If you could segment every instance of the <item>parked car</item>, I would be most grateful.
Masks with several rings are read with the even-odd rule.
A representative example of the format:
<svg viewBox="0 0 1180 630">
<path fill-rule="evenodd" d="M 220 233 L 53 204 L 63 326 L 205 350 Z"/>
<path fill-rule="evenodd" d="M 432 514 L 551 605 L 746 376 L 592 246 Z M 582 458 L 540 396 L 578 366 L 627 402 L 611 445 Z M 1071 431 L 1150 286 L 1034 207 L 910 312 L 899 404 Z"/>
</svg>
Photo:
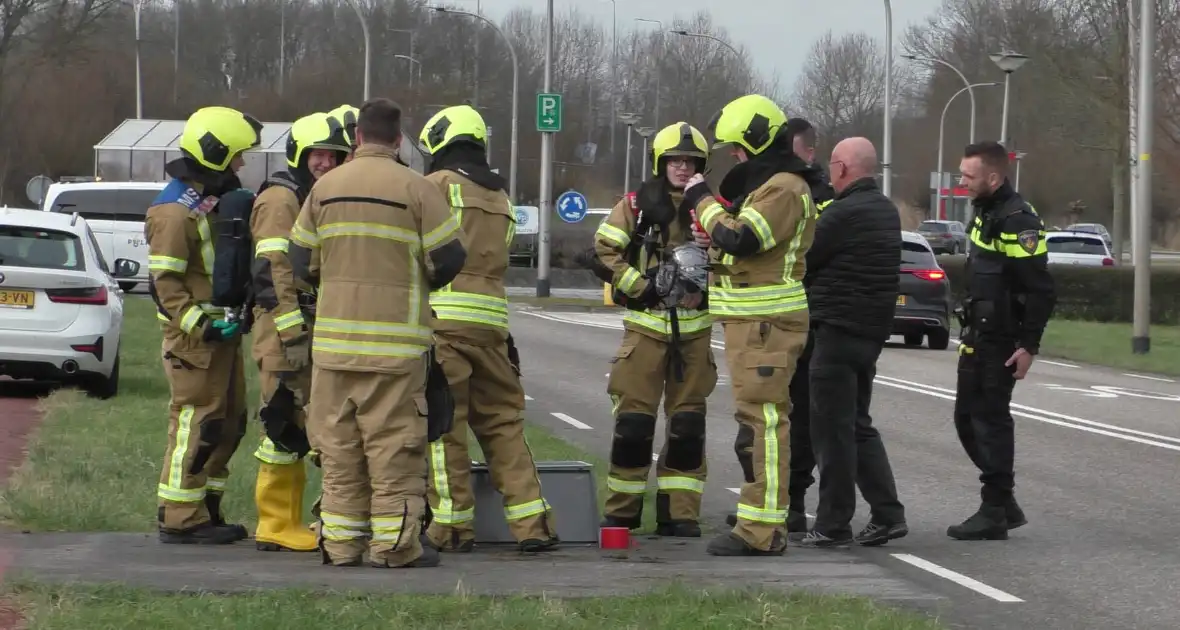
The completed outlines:
<svg viewBox="0 0 1180 630">
<path fill-rule="evenodd" d="M 1099 235 L 1104 241 L 1108 250 L 1113 251 L 1113 245 L 1111 236 L 1104 225 L 1095 223 L 1078 223 L 1066 226 L 1062 231 L 1073 232 L 1081 232 L 1095 234 Z"/>
<path fill-rule="evenodd" d="M 1046 245 L 1048 252 L 1048 263 L 1053 264 L 1065 264 L 1087 266 L 1114 266 L 1115 262 L 1108 244 L 1099 234 L 1087 232 L 1056 231 L 1046 233 Z"/>
<path fill-rule="evenodd" d="M 129 291 L 139 284 L 148 282 L 148 248 L 144 232 L 144 225 L 147 209 L 165 186 L 165 182 L 125 182 L 79 181 L 75 182 L 60 182 L 50 185 L 43 200 L 36 200 L 43 210 L 69 215 L 76 212 L 88 222 L 95 234 L 101 250 L 107 260 L 125 258 L 138 262 L 140 271 L 136 277 L 119 280 L 119 286 L 125 291 Z"/>
<path fill-rule="evenodd" d="M 926 239 L 935 253 L 942 253 L 955 254 L 967 252 L 968 234 L 962 223 L 958 221 L 936 220 L 928 220 L 921 223 L 918 228 L 918 232 Z"/>
<path fill-rule="evenodd" d="M 931 349 L 943 350 L 949 346 L 952 305 L 950 282 L 945 272 L 938 263 L 932 247 L 922 235 L 916 232 L 902 231 L 902 256 L 899 281 L 900 287 L 893 323 L 893 334 L 902 335 L 907 346 L 920 346 L 925 336 Z"/>
<path fill-rule="evenodd" d="M 128 259 L 115 259 L 113 271 L 108 265 L 93 231 L 83 217 L 67 214 L 0 208 L 0 374 L 17 379 L 37 379 L 81 386 L 90 395 L 106 399 L 118 393 L 120 336 L 123 319 L 123 294 L 116 279 L 136 277 L 140 270 L 138 262 Z"/>
</svg>

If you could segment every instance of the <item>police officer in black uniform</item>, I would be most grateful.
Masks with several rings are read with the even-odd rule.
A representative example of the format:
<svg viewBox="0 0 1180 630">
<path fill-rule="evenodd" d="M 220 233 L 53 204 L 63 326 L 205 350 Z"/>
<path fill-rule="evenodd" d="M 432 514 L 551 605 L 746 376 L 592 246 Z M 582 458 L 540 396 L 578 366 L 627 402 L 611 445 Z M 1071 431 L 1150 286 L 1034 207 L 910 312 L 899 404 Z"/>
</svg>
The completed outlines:
<svg viewBox="0 0 1180 630">
<path fill-rule="evenodd" d="M 1039 349 L 1040 338 L 1055 306 L 1055 285 L 1048 271 L 1044 224 L 1033 207 L 1016 192 L 1007 179 L 1009 163 L 1007 148 L 990 141 L 967 145 L 960 167 L 961 185 L 969 190 L 975 210 L 966 272 L 967 296 L 961 309 L 956 311 L 962 327 L 954 421 L 961 443 L 980 473 L 982 504 L 977 512 L 962 523 L 948 528 L 948 536 L 961 540 L 1007 540 L 1009 530 L 1028 523 L 1014 496 L 1014 426 L 1009 407 L 1015 382 L 1025 377 Z"/>
</svg>

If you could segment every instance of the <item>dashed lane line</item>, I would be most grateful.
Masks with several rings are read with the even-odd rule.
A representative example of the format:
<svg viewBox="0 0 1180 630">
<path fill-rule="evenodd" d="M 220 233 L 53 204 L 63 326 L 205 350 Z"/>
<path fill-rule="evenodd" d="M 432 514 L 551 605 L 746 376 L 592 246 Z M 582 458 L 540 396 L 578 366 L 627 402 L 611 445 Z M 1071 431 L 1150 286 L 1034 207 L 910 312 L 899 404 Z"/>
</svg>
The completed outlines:
<svg viewBox="0 0 1180 630">
<path fill-rule="evenodd" d="M 900 553 L 898 554 L 889 554 L 894 558 L 976 592 L 997 601 L 1005 603 L 1020 603 L 1024 600 L 1001 590 L 995 588 L 962 574 L 951 570 L 914 555 Z"/>
<path fill-rule="evenodd" d="M 551 415 L 564 422 L 576 428 L 584 430 L 591 430 L 592 427 L 566 414 L 558 412 L 551 412 Z"/>
<path fill-rule="evenodd" d="M 1154 381 L 1171 383 L 1175 383 L 1176 381 L 1172 379 L 1153 376 L 1130 373 L 1123 373 L 1124 376 Z"/>
</svg>

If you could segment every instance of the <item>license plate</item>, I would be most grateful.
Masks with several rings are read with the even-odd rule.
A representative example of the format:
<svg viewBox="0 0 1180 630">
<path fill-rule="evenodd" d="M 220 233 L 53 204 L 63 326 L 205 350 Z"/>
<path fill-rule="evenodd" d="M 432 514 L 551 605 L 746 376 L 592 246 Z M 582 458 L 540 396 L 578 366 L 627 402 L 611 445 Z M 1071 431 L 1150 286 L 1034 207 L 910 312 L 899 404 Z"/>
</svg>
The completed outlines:
<svg viewBox="0 0 1180 630">
<path fill-rule="evenodd" d="M 904 295 L 898 295 L 896 304 L 899 306 L 905 306 L 906 302 L 906 296 Z"/>
<path fill-rule="evenodd" d="M 8 290 L 0 290 L 0 307 L 11 308 L 31 309 L 34 305 L 34 292 L 30 291 Z"/>
</svg>

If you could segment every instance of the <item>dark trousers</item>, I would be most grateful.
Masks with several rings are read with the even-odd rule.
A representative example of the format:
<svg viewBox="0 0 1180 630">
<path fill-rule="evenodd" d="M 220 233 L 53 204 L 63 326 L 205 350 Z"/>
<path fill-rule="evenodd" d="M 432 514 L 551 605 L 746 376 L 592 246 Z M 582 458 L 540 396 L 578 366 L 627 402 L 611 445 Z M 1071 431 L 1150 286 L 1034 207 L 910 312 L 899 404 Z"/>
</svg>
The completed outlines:
<svg viewBox="0 0 1180 630">
<path fill-rule="evenodd" d="M 857 486 L 871 509 L 871 522 L 886 526 L 905 522 L 904 507 L 898 500 L 895 482 L 884 445 L 869 413 L 876 364 L 884 344 L 821 323 L 812 331 L 815 337 L 810 369 L 811 411 L 811 436 L 819 471 L 819 502 L 814 530 L 833 538 L 851 533 L 851 520 L 855 512 Z"/>
<path fill-rule="evenodd" d="M 1004 365 L 1015 349 L 1015 344 L 989 342 L 961 348 L 958 367 L 954 420 L 959 439 L 970 459 L 980 471 L 982 502 L 993 505 L 1003 505 L 1011 498 L 1014 486 L 1014 424 L 1009 407 L 1015 383 L 1013 373 L 1015 366 Z"/>
<path fill-rule="evenodd" d="M 807 491 L 815 482 L 813 474 L 816 464 L 811 442 L 809 381 L 810 375 L 809 365 L 814 345 L 814 334 L 809 334 L 805 349 L 798 362 L 789 389 L 791 408 L 789 415 L 790 427 L 790 476 L 789 483 L 790 511 L 805 512 L 805 499 Z"/>
</svg>

